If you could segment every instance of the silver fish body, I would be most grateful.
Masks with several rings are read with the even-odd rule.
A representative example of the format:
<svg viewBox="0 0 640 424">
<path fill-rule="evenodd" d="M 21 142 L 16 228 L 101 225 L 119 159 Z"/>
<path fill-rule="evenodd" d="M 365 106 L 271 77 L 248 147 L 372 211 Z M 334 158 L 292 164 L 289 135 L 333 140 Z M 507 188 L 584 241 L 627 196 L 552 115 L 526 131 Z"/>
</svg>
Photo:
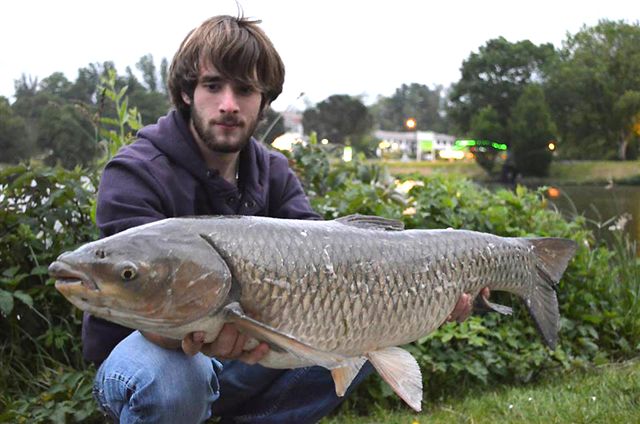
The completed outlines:
<svg viewBox="0 0 640 424">
<path fill-rule="evenodd" d="M 463 292 L 475 297 L 483 287 L 511 292 L 524 299 L 545 342 L 552 347 L 556 345 L 559 314 L 554 287 L 575 251 L 575 243 L 569 240 L 549 238 L 534 239 L 498 237 L 490 234 L 458 230 L 402 230 L 397 222 L 374 217 L 351 216 L 331 221 L 306 221 L 251 217 L 172 218 L 133 229 L 87 245 L 73 253 L 61 256 L 49 269 L 53 277 L 63 277 L 56 287 L 79 307 L 121 324 L 178 338 L 196 330 L 205 331 L 214 339 L 223 322 L 232 322 L 259 340 L 267 341 L 274 347 L 261 363 L 270 367 L 287 368 L 318 364 L 332 370 L 338 394 L 343 392 L 367 358 L 399 394 L 415 409 L 419 409 L 422 395 L 420 371 L 408 353 L 396 347 L 414 341 L 438 328 L 452 311 Z M 107 281 L 114 276 L 97 278 L 90 275 L 97 265 L 87 264 L 87 257 L 98 259 L 95 252 L 113 251 L 134 266 L 137 275 L 143 267 L 150 272 L 169 263 L 178 268 L 191 268 L 186 282 L 155 277 L 139 282 Z M 121 286 L 132 286 L 154 307 L 133 311 L 122 307 L 117 312 L 104 295 L 114 285 L 113 295 L 130 296 Z M 65 287 L 64 274 L 69 278 L 92 280 L 80 289 L 96 287 L 104 293 L 94 296 L 104 304 L 97 310 L 86 292 L 81 302 L 73 288 Z M 174 309 L 192 311 L 180 321 L 171 316 Z M 186 305 L 175 299 L 188 290 L 193 291 Z M 150 245 L 137 248 L 136 253 L 129 253 L 131 244 L 140 244 L 142 240 L 149 240 Z M 184 252 L 193 251 L 199 265 L 190 264 Z M 146 309 L 153 309 L 154 321 L 141 316 Z M 173 260 L 168 252 L 180 253 L 182 261 Z M 150 254 L 163 245 L 164 256 Z M 394 364 L 402 364 L 403 370 L 392 370 Z M 402 383 L 409 373 L 410 384 Z M 207 268 L 208 255 L 213 268 Z"/>
</svg>

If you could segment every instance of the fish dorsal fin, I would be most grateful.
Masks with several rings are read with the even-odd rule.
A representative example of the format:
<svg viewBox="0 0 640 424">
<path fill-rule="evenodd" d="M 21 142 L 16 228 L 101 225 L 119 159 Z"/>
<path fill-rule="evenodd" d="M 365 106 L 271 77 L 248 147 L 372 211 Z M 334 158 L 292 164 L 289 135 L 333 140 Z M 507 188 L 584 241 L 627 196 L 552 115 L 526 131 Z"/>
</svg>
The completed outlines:
<svg viewBox="0 0 640 424">
<path fill-rule="evenodd" d="M 298 340 L 292 336 L 281 332 L 267 325 L 247 316 L 242 309 L 238 302 L 232 302 L 224 308 L 226 318 L 240 329 L 252 335 L 258 340 L 262 340 L 274 345 L 307 362 L 319 365 L 329 369 L 335 368 L 337 364 L 344 362 L 347 358 L 345 356 L 329 352 L 322 351 Z"/>
<path fill-rule="evenodd" d="M 366 358 L 363 357 L 349 358 L 341 367 L 333 368 L 331 372 L 334 382 L 337 396 L 341 397 L 344 396 L 347 390 L 358 373 L 366 361 Z"/>
<path fill-rule="evenodd" d="M 401 221 L 375 216 L 354 214 L 335 219 L 335 221 L 345 225 L 349 225 L 357 228 L 390 231 L 399 231 L 404 230 L 404 225 Z"/>
<path fill-rule="evenodd" d="M 367 356 L 375 368 L 381 376 L 404 401 L 412 408 L 417 411 L 421 411 L 422 393 L 422 377 L 420 369 L 415 359 L 409 352 L 398 347 L 389 347 L 381 350 L 368 353 Z"/>
</svg>

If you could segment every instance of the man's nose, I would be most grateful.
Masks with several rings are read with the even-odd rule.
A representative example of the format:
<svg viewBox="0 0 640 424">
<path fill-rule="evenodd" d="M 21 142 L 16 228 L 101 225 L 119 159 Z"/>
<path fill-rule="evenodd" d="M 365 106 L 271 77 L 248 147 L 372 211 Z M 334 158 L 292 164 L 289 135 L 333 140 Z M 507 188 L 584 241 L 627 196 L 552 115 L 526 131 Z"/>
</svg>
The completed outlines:
<svg viewBox="0 0 640 424">
<path fill-rule="evenodd" d="M 237 96 L 232 87 L 226 85 L 223 89 L 221 93 L 220 110 L 221 113 L 238 113 L 239 109 L 237 98 Z"/>
</svg>

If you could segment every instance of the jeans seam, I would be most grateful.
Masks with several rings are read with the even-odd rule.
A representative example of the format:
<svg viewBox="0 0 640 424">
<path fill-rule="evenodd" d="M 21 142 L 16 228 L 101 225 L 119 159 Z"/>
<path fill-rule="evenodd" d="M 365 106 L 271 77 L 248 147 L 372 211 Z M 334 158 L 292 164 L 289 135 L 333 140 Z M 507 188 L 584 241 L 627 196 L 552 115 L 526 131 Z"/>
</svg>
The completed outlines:
<svg viewBox="0 0 640 424">
<path fill-rule="evenodd" d="M 106 386 L 107 381 L 116 381 L 123 384 L 125 388 L 125 398 L 123 403 L 129 404 L 131 396 L 135 391 L 135 385 L 130 385 L 130 379 L 123 375 L 115 373 L 108 377 L 105 376 L 103 382 L 103 386 Z M 104 400 L 102 395 L 98 402 L 102 409 L 106 409 L 109 416 L 118 422 L 117 416 L 107 405 L 109 404 L 101 402 Z M 104 390 L 98 389 L 94 385 L 94 393 L 96 391 L 104 393 Z M 138 419 L 137 417 L 135 422 L 142 422 L 145 420 L 141 417 Z"/>
</svg>

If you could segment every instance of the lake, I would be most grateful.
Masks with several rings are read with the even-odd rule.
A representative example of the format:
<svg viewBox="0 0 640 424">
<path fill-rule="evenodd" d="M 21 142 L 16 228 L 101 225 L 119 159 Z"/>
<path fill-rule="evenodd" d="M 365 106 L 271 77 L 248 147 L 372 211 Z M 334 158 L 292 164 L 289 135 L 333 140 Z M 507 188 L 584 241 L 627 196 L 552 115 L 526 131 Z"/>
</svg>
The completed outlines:
<svg viewBox="0 0 640 424">
<path fill-rule="evenodd" d="M 551 204 L 566 216 L 570 218 L 577 215 L 582 215 L 587 218 L 597 237 L 604 240 L 611 240 L 611 234 L 609 227 L 622 222 L 618 221 L 622 215 L 628 218 L 624 230 L 636 243 L 638 252 L 640 256 L 640 186 L 611 185 L 611 186 L 557 185 L 549 188 L 547 196 Z"/>
</svg>

